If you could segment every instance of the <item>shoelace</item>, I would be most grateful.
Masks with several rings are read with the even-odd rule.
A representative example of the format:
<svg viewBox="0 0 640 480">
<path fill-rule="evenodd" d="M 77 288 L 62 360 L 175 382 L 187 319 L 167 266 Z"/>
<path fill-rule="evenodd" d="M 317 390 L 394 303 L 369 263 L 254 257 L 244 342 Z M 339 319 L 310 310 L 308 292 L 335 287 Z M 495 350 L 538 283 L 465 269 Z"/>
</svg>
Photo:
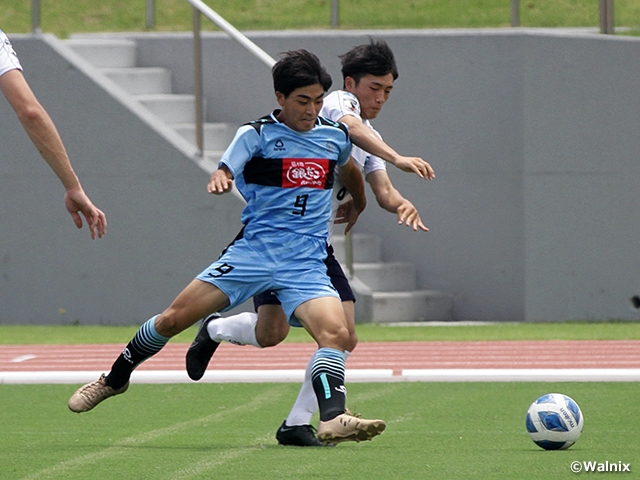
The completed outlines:
<svg viewBox="0 0 640 480">
<path fill-rule="evenodd" d="M 108 387 L 100 381 L 104 378 L 102 376 L 100 379 L 87 385 L 83 389 L 80 393 L 87 397 L 88 399 L 93 400 L 101 394 L 101 390 L 108 388 Z"/>
<path fill-rule="evenodd" d="M 361 418 L 361 414 L 359 413 L 352 413 L 348 408 L 346 409 L 345 410 L 345 414 L 356 418 Z"/>
</svg>

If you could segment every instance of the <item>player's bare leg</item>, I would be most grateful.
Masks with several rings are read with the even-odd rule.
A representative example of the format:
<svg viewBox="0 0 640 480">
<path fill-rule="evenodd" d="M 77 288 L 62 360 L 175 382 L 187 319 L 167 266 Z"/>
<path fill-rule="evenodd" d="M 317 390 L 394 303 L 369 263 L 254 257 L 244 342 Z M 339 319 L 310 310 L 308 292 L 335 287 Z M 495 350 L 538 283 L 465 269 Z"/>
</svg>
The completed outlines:
<svg viewBox="0 0 640 480">
<path fill-rule="evenodd" d="M 318 429 L 318 438 L 321 442 L 334 444 L 346 441 L 357 441 L 370 440 L 385 429 L 385 423 L 381 420 L 368 420 L 350 415 L 346 410 L 346 388 L 344 384 L 345 364 L 345 353 L 349 340 L 349 331 L 341 302 L 336 297 L 321 297 L 303 303 L 296 309 L 295 314 L 305 328 L 317 342 L 319 348 L 314 355 L 311 374 L 312 383 L 317 399 L 320 412 L 320 423 Z"/>
<path fill-rule="evenodd" d="M 113 364 L 109 374 L 80 388 L 73 394 L 68 403 L 69 409 L 77 413 L 85 412 L 90 410 L 109 397 L 123 393 L 127 390 L 131 374 L 137 366 L 161 350 L 169 339 L 195 323 L 201 318 L 212 312 L 222 309 L 229 304 L 228 298 L 217 287 L 199 280 L 193 280 L 178 296 L 173 302 L 170 307 L 161 314 L 151 318 L 141 327 Z"/>
</svg>

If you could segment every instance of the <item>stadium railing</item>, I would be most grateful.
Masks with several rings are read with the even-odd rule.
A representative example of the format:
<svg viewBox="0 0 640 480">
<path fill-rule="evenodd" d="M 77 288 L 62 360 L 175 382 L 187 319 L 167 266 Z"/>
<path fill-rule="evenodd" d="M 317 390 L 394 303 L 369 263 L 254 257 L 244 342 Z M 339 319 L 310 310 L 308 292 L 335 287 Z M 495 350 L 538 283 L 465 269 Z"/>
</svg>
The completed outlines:
<svg viewBox="0 0 640 480">
<path fill-rule="evenodd" d="M 194 49 L 194 85 L 196 101 L 196 141 L 200 156 L 204 155 L 203 127 L 204 129 L 203 106 L 202 69 L 201 24 L 201 15 L 203 15 L 212 22 L 266 65 L 270 68 L 277 62 L 272 57 L 245 36 L 218 14 L 200 0 L 186 0 L 193 8 L 193 27 Z"/>
</svg>

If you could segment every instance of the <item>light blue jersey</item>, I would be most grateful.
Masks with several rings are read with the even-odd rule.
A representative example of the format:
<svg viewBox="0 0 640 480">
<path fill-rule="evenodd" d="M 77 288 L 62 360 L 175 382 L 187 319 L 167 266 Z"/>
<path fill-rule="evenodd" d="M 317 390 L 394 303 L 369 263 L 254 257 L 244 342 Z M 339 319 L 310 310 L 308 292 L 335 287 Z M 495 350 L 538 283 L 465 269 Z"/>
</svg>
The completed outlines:
<svg viewBox="0 0 640 480">
<path fill-rule="evenodd" d="M 268 116 L 239 128 L 234 139 L 221 158 L 220 163 L 226 165 L 234 177 L 237 188 L 247 202 L 241 218 L 247 235 L 266 229 L 286 230 L 299 234 L 327 238 L 327 226 L 331 213 L 331 196 L 336 165 L 343 165 L 348 161 L 352 146 L 345 126 L 319 117 L 315 127 L 307 132 L 295 131 L 277 120 L 278 110 Z"/>
<path fill-rule="evenodd" d="M 228 297 L 230 304 L 225 311 L 264 291 L 273 291 L 280 301 L 290 323 L 295 326 L 301 326 L 293 313 L 300 304 L 312 299 L 329 296 L 340 298 L 327 275 L 324 260 L 327 255 L 326 245 L 331 208 L 331 200 L 335 166 L 348 163 L 351 147 L 346 127 L 319 117 L 314 129 L 307 132 L 296 132 L 277 120 L 278 110 L 268 116 L 239 128 L 234 139 L 220 160 L 220 165 L 226 165 L 233 175 L 236 186 L 247 202 L 241 220 L 245 227 L 242 233 L 225 251 L 219 259 L 198 275 L 197 279 L 215 285 Z"/>
</svg>

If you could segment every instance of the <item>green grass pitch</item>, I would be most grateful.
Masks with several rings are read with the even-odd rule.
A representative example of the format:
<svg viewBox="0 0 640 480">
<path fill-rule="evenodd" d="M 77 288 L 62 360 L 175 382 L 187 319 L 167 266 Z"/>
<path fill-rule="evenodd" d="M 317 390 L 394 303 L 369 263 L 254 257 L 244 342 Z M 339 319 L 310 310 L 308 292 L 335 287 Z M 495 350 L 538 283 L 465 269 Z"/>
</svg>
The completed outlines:
<svg viewBox="0 0 640 480">
<path fill-rule="evenodd" d="M 0 437 L 0 479 L 15 479 L 277 479 L 324 478 L 347 479 L 519 479 L 576 478 L 569 468 L 573 461 L 631 463 L 632 474 L 640 468 L 640 419 L 636 414 L 640 388 L 637 383 L 396 383 L 349 384 L 348 406 L 368 416 L 386 419 L 387 431 L 370 442 L 341 444 L 334 448 L 302 448 L 278 446 L 274 435 L 297 393 L 297 384 L 133 384 L 126 394 L 107 400 L 93 411 L 78 415 L 67 410 L 66 401 L 75 389 L 75 385 L 0 385 L 0 410 L 2 430 Z M 545 451 L 536 446 L 525 432 L 524 419 L 528 405 L 541 394 L 559 391 L 571 396 L 580 404 L 586 420 L 583 434 L 575 445 L 566 451 Z M 597 474 L 597 478 L 619 478 L 603 474 Z"/>
</svg>

